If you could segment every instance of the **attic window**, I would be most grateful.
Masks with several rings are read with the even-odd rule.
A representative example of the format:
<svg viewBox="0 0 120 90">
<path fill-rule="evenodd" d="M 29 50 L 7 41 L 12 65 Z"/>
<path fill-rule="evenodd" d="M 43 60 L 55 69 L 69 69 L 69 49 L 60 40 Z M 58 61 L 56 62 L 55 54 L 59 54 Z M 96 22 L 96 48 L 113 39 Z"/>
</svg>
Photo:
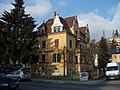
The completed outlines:
<svg viewBox="0 0 120 90">
<path fill-rule="evenodd" d="M 45 32 L 45 27 L 42 27 L 40 30 L 40 34 L 44 34 Z"/>
<path fill-rule="evenodd" d="M 52 19 L 50 19 L 49 21 L 50 25 L 52 23 Z"/>
<path fill-rule="evenodd" d="M 42 28 L 41 33 L 42 34 L 44 34 L 44 30 Z"/>
<path fill-rule="evenodd" d="M 71 19 L 70 24 L 71 25 L 73 25 L 73 21 Z"/>
<path fill-rule="evenodd" d="M 61 27 L 59 26 L 55 26 L 54 28 L 54 32 L 60 32 Z"/>
</svg>

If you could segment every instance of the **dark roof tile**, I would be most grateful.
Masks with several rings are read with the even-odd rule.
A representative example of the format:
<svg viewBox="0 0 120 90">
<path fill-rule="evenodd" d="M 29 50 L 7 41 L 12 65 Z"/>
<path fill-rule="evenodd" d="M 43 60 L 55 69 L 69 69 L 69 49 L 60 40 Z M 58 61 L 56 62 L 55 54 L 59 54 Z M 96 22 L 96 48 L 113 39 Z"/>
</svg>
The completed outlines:
<svg viewBox="0 0 120 90">
<path fill-rule="evenodd" d="M 69 17 L 64 19 L 61 17 L 59 17 L 61 22 L 64 26 L 63 25 L 63 29 L 68 31 L 71 32 L 70 29 L 73 25 L 74 19 L 75 21 L 75 16 L 71 16 L 73 17 Z M 46 29 L 47 33 L 48 33 L 52 31 L 51 28 L 52 24 L 53 26 L 53 21 L 54 21 L 52 17 L 51 19 L 49 19 L 44 23 L 41 24 L 38 28 L 38 29 L 44 26 L 45 26 L 47 30 Z"/>
</svg>

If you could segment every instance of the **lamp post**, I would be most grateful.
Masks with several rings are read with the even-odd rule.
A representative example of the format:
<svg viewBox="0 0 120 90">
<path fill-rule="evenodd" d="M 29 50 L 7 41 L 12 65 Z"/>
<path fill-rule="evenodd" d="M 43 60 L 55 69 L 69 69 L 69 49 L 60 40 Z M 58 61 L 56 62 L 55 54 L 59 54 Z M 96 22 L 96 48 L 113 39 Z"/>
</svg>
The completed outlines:
<svg viewBox="0 0 120 90">
<path fill-rule="evenodd" d="M 65 57 L 66 51 L 66 47 L 64 45 L 63 49 L 63 53 L 64 65 L 64 77 L 65 75 Z"/>
</svg>

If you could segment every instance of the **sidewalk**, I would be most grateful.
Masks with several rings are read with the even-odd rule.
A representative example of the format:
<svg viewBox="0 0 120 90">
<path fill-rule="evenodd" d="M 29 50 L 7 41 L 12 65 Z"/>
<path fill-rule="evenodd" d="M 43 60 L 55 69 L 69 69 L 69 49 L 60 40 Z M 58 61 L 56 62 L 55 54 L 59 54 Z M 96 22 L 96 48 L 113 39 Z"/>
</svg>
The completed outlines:
<svg viewBox="0 0 120 90">
<path fill-rule="evenodd" d="M 31 79 L 32 81 L 43 82 L 55 83 L 59 83 L 72 84 L 104 84 L 105 78 L 104 78 L 100 80 L 95 80 L 83 81 L 79 81 L 65 80 L 51 80 L 37 79 Z"/>
</svg>

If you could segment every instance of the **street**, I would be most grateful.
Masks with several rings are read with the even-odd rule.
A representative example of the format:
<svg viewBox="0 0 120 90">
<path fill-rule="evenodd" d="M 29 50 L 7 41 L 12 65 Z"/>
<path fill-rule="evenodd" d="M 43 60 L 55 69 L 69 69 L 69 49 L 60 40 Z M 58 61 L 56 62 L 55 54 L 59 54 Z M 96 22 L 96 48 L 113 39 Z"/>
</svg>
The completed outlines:
<svg viewBox="0 0 120 90">
<path fill-rule="evenodd" d="M 20 82 L 20 87 L 15 90 L 120 90 L 120 80 L 111 80 L 107 81 L 103 80 L 102 82 L 96 83 L 92 83 L 91 85 L 91 82 L 87 83 L 88 84 L 82 83 L 84 84 L 80 83 L 82 84 L 76 83 L 71 83 L 57 82 L 58 83 L 54 82 L 45 82 L 41 81 L 43 82 L 39 81 L 30 81 Z"/>
</svg>

